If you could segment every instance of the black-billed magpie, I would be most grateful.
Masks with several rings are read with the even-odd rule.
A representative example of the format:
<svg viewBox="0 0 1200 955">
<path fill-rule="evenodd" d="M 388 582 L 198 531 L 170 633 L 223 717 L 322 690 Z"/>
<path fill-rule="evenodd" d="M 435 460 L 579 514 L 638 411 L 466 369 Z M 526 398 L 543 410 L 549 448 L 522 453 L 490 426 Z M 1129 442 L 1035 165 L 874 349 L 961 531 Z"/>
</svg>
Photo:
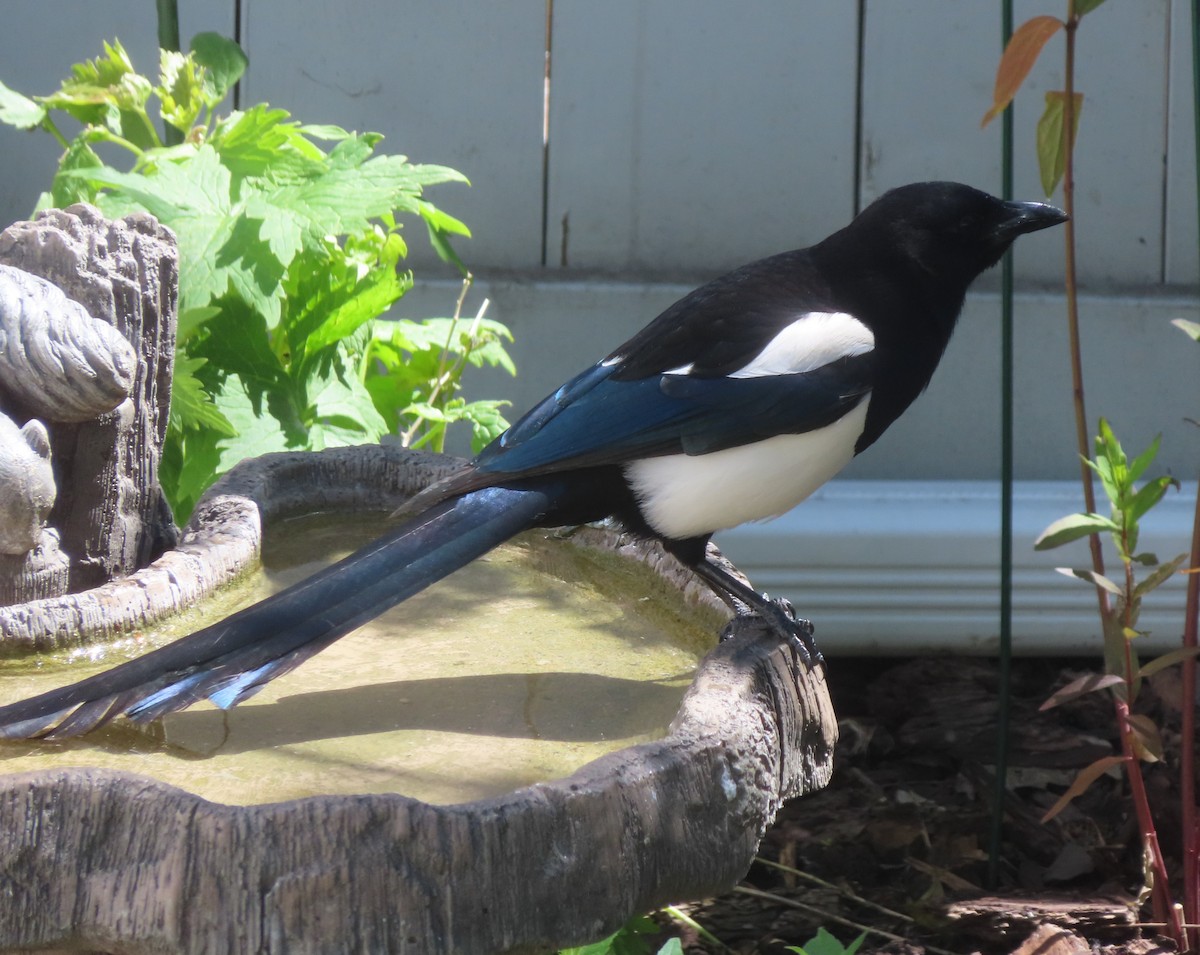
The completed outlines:
<svg viewBox="0 0 1200 955">
<path fill-rule="evenodd" d="M 929 181 L 895 188 L 870 205 L 846 227 L 810 248 L 787 252 L 746 265 L 689 293 L 602 361 L 566 382 L 461 469 L 417 495 L 404 510 L 412 516 L 379 540 L 288 590 L 138 659 L 58 690 L 0 707 L 0 737 L 62 737 L 80 734 L 123 714 L 144 722 L 208 697 L 222 707 L 233 706 L 359 625 L 524 530 L 614 518 L 634 534 L 657 539 L 728 601 L 744 603 L 793 637 L 796 624 L 782 609 L 705 559 L 706 544 L 714 531 L 787 512 L 872 444 L 926 387 L 950 338 L 970 283 L 998 261 L 1017 236 L 1065 222 L 1065 213 L 1041 202 L 1006 202 L 963 184 Z"/>
</svg>

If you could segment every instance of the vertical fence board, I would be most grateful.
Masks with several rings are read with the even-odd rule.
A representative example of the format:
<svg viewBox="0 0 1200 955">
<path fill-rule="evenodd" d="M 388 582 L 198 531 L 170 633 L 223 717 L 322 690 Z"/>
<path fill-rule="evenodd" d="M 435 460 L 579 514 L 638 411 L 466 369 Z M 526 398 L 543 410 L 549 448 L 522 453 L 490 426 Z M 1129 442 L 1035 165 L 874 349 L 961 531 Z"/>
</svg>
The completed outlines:
<svg viewBox="0 0 1200 955">
<path fill-rule="evenodd" d="M 475 186 L 442 185 L 428 193 L 432 202 L 470 225 L 475 239 L 459 243 L 462 256 L 473 267 L 527 268 L 540 262 L 545 0 L 498 0 L 484 4 L 455 0 L 431 4 L 397 4 L 388 0 L 359 0 L 351 5 L 327 0 L 245 0 L 243 37 L 252 64 L 243 85 L 243 104 L 264 101 L 289 110 L 304 123 L 333 123 L 352 130 L 379 131 L 387 136 L 380 149 L 409 156 L 410 161 L 448 165 L 464 173 Z M 410 260 L 421 265 L 436 261 L 420 224 L 409 224 Z"/>
<path fill-rule="evenodd" d="M 805 244 L 844 224 L 852 213 L 856 8 L 844 0 L 776 1 L 732 6 L 715 0 L 618 0 L 602 4 L 562 2 L 555 5 L 550 136 L 549 262 L 562 263 L 563 219 L 567 216 L 566 264 L 587 269 L 670 272 L 722 269 L 756 257 Z"/>
<path fill-rule="evenodd" d="M 1200 278 L 1200 260 L 1198 254 L 1197 196 L 1193 80 L 1193 59 L 1190 4 L 1176 3 L 1172 7 L 1170 40 L 1168 101 L 1169 115 L 1166 169 L 1166 217 L 1164 263 L 1164 276 L 1167 284 L 1195 284 Z"/>
<path fill-rule="evenodd" d="M 138 71 L 153 78 L 158 72 L 157 27 L 152 2 L 144 0 L 134 3 L 127 0 L 23 0 L 11 2 L 3 4 L 4 28 L 0 33 L 0 82 L 25 95 L 46 95 L 56 89 L 74 63 L 102 55 L 104 40 L 120 39 Z M 40 194 L 49 188 L 62 148 L 50 135 L 40 131 L 24 132 L 0 123 L 0 156 L 4 157 L 0 186 L 0 228 L 29 217 Z M 215 31 L 232 37 L 234 30 L 234 0 L 191 0 L 181 5 L 181 42 L 185 47 L 196 32 Z M 105 157 L 128 166 L 125 154 L 119 149 L 105 153 Z M 78 129 L 68 120 L 57 121 L 68 138 Z"/>
</svg>

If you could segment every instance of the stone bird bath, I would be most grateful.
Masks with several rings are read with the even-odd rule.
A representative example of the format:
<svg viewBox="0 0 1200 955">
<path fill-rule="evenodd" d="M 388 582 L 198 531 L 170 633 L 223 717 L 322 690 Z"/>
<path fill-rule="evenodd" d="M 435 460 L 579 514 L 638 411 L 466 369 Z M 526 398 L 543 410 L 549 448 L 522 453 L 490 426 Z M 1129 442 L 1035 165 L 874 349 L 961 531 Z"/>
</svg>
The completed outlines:
<svg viewBox="0 0 1200 955">
<path fill-rule="evenodd" d="M 749 618 L 734 618 L 674 560 L 658 549 L 604 528 L 584 528 L 564 539 L 552 535 L 538 547 L 597 555 L 639 569 L 638 587 L 659 588 L 679 616 L 706 622 L 709 647 L 666 730 L 550 778 L 477 799 L 424 801 L 398 791 L 321 793 L 247 805 L 214 799 L 137 773 L 87 765 L 89 744 L 57 754 L 55 768 L 21 769 L 57 744 L 0 744 L 0 951 L 145 953 L 210 951 L 471 953 L 541 952 L 602 937 L 640 911 L 729 889 L 743 876 L 780 802 L 826 785 L 837 730 L 822 673 L 808 671 Z M 89 424 L 45 423 L 58 498 L 20 491 L 44 526 L 32 550 L 0 560 L 16 598 L 0 608 L 0 653 L 10 656 L 124 640 L 225 588 L 256 566 L 262 546 L 299 514 L 387 513 L 450 466 L 444 458 L 383 446 L 269 455 L 240 464 L 209 491 L 178 538 L 162 505 L 154 471 L 169 384 L 174 312 L 174 261 L 170 235 L 145 217 L 109 224 L 88 207 L 74 207 L 0 234 L 0 261 L 48 277 L 93 317 L 115 327 L 138 355 L 127 393 Z M 111 507 L 91 508 L 108 526 L 66 533 L 54 521 L 80 511 L 77 487 L 96 483 L 91 449 L 101 446 Z M 46 451 L 36 424 L 17 455 L 34 492 L 41 488 Z M 0 406 L 20 435 L 38 416 L 0 380 Z M 463 643 L 474 654 L 504 654 L 503 645 L 473 646 L 467 633 Z M 0 675 L 2 700 L 15 698 Z"/>
</svg>

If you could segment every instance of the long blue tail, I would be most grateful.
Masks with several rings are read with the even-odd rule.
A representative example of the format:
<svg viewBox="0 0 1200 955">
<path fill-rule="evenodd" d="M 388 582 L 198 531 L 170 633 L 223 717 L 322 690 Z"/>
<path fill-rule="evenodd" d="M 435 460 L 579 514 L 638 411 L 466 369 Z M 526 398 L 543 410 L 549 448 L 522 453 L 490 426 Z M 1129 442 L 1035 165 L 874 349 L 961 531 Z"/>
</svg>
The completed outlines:
<svg viewBox="0 0 1200 955">
<path fill-rule="evenodd" d="M 485 488 L 437 504 L 387 535 L 298 584 L 210 626 L 134 660 L 68 686 L 0 707 L 0 738 L 61 738 L 80 735 L 123 714 L 142 723 L 208 698 L 225 709 L 245 700 L 269 681 L 284 674 L 352 630 L 519 533 L 542 522 L 557 509 L 567 491 L 563 483 L 549 481 L 528 489 Z"/>
</svg>

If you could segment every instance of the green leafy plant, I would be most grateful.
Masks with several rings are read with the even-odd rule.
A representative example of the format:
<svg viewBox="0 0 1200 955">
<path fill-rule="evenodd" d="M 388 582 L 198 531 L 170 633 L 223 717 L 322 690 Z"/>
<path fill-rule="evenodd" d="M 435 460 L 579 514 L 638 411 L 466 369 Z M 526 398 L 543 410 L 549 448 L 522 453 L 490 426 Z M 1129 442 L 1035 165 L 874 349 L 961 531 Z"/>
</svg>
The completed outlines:
<svg viewBox="0 0 1200 955">
<path fill-rule="evenodd" d="M 1046 92 L 1046 106 L 1037 128 L 1037 150 L 1043 188 L 1049 196 L 1061 183 L 1064 207 L 1070 217 L 1064 230 L 1066 245 L 1065 284 L 1071 372 L 1084 511 L 1057 521 L 1040 536 L 1036 546 L 1045 549 L 1086 537 L 1091 557 L 1090 568 L 1061 570 L 1093 585 L 1104 639 L 1106 672 L 1077 680 L 1053 695 L 1046 705 L 1052 706 L 1085 693 L 1105 690 L 1111 693 L 1122 752 L 1086 766 L 1046 817 L 1052 816 L 1112 767 L 1125 768 L 1146 860 L 1146 885 L 1156 918 L 1182 952 L 1200 941 L 1194 927 L 1200 914 L 1200 834 L 1197 830 L 1194 784 L 1194 708 L 1184 705 L 1180 765 L 1184 871 L 1182 912 L 1173 902 L 1167 870 L 1141 771 L 1141 762 L 1161 758 L 1162 744 L 1158 728 L 1149 718 L 1130 712 L 1142 679 L 1156 670 L 1182 662 L 1185 701 L 1195 693 L 1196 621 L 1200 600 L 1195 574 L 1189 581 L 1183 647 L 1142 667 L 1133 648 L 1143 598 L 1184 567 L 1200 565 L 1200 498 L 1197 502 L 1191 553 L 1161 563 L 1153 553 L 1139 551 L 1139 522 L 1162 498 L 1173 480 L 1159 477 L 1137 485 L 1158 452 L 1158 440 L 1130 462 L 1106 421 L 1100 420 L 1094 458 L 1088 456 L 1089 428 L 1085 403 L 1077 289 L 1074 212 L 1074 151 L 1084 97 L 1074 89 L 1077 33 L 1084 17 L 1102 4 L 1104 0 L 1067 0 L 1067 17 L 1037 16 L 1013 31 L 997 70 L 993 104 L 983 118 L 984 126 L 1010 104 L 1048 41 L 1061 31 L 1065 38 L 1064 90 Z M 1110 536 L 1123 572 L 1119 581 L 1107 576 L 1101 537 Z M 1097 514 L 1093 476 L 1099 480 L 1109 501 L 1111 516 Z M 1179 319 L 1182 330 L 1200 339 L 1200 326 Z M 1139 581 L 1138 568 L 1146 569 Z"/>
<path fill-rule="evenodd" d="M 559 955 L 651 955 L 653 949 L 645 936 L 656 934 L 659 930 L 659 926 L 647 916 L 639 916 L 632 919 L 615 933 L 595 943 L 560 950 Z M 659 949 L 658 955 L 682 955 L 682 945 L 678 939 L 671 939 Z"/>
<path fill-rule="evenodd" d="M 219 115 L 218 109 L 248 64 L 238 45 L 215 34 L 199 34 L 187 54 L 162 50 L 157 83 L 137 72 L 119 41 L 105 44 L 103 57 L 76 65 L 58 90 L 47 96 L 28 98 L 0 84 L 0 122 L 51 133 L 65 149 L 41 207 L 90 201 L 111 217 L 146 210 L 177 233 L 180 257 L 178 340 L 169 430 L 159 477 L 180 520 L 211 481 L 245 456 L 276 450 L 313 449 L 370 441 L 396 431 L 405 442 L 441 449 L 450 423 L 468 421 L 476 448 L 507 427 L 497 401 L 465 402 L 459 391 L 465 366 L 494 365 L 515 372 L 503 344 L 512 338 L 499 322 L 438 319 L 422 323 L 378 320 L 412 286 L 400 216 L 421 219 L 437 252 L 466 272 L 448 239 L 470 234 L 466 226 L 422 197 L 425 186 L 466 180 L 449 167 L 411 164 L 402 156 L 376 154 L 381 135 L 297 123 L 286 111 L 261 104 Z M 82 127 L 69 138 L 59 124 L 63 116 Z M 124 168 L 104 157 L 125 157 Z"/>
<path fill-rule="evenodd" d="M 862 933 L 851 942 L 845 946 L 833 935 L 823 928 L 818 928 L 817 935 L 801 946 L 789 946 L 788 950 L 799 955 L 854 955 L 866 939 L 866 932 Z"/>
<path fill-rule="evenodd" d="M 1158 438 L 1131 462 L 1107 422 L 1101 418 L 1094 457 L 1086 462 L 1097 476 L 1110 505 L 1111 514 L 1079 513 L 1056 520 L 1034 542 L 1038 550 L 1052 549 L 1099 532 L 1108 534 L 1122 567 L 1122 575 L 1117 581 L 1090 568 L 1059 568 L 1060 572 L 1104 589 L 1116 602 L 1104 620 L 1106 676 L 1084 676 L 1057 691 L 1044 705 L 1045 709 L 1083 694 L 1111 687 L 1129 706 L 1135 701 L 1142 678 L 1180 661 L 1193 652 L 1183 647 L 1141 667 L 1133 642 L 1146 634 L 1137 628 L 1144 598 L 1185 567 L 1189 555 L 1184 553 L 1163 562 L 1152 552 L 1140 550 L 1140 520 L 1158 504 L 1171 486 L 1178 487 L 1178 482 L 1164 475 L 1139 483 L 1160 449 Z M 1126 719 L 1132 754 L 1144 761 L 1156 761 L 1162 757 L 1162 743 L 1157 725 L 1145 717 L 1129 714 Z M 1081 771 L 1094 779 L 1109 766 L 1109 758 L 1120 762 L 1124 757 L 1111 757 Z M 1055 815 L 1079 792 L 1073 786 L 1047 815 Z M 1145 571 L 1139 580 L 1139 568 Z"/>
</svg>

